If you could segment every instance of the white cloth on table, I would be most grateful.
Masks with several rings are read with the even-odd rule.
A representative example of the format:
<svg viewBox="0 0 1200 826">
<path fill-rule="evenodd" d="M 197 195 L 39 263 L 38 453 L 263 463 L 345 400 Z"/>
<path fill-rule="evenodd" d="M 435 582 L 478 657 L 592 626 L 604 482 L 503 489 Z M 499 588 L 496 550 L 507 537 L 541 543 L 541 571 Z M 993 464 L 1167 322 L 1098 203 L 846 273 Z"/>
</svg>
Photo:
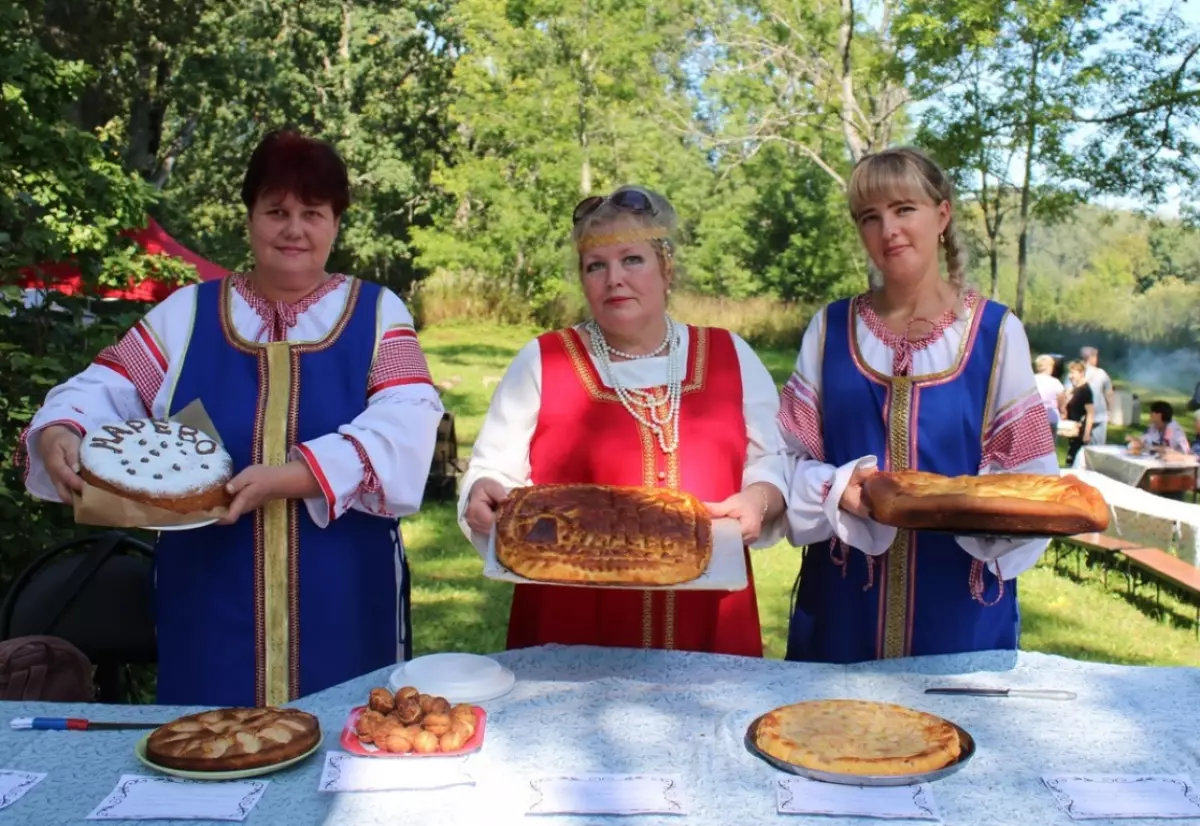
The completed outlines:
<svg viewBox="0 0 1200 826">
<path fill-rule="evenodd" d="M 460 527 L 482 556 L 486 553 L 488 537 L 473 532 L 464 519 L 470 490 L 483 477 L 497 481 L 507 490 L 531 484 L 529 451 L 542 399 L 542 367 L 540 346 L 536 338 L 518 352 L 495 390 L 460 487 L 458 518 Z M 777 389 L 766 368 L 745 341 L 733 334 L 742 380 L 743 410 L 747 432 L 747 452 L 743 476 L 743 488 L 757 482 L 771 484 L 787 497 L 787 461 L 776 423 L 779 402 Z M 668 358 L 664 356 L 611 363 L 616 379 L 628 388 L 649 388 L 667 384 Z M 769 547 L 784 536 L 785 522 L 783 516 L 763 526 L 762 534 L 752 547 Z M 680 324 L 682 352 L 689 352 L 689 330 Z"/>
<path fill-rule="evenodd" d="M 413 319 L 401 299 L 386 288 L 381 294 L 377 322 L 377 351 L 369 380 L 369 396 L 360 415 L 331 433 L 294 447 L 289 458 L 306 460 L 328 483 L 326 495 L 304 500 L 310 516 L 322 528 L 350 508 L 395 518 L 416 512 L 420 508 L 443 408 L 413 330 Z M 103 351 L 84 371 L 51 390 L 24 437 L 28 458 L 26 485 L 31 494 L 45 500 L 60 501 L 37 450 L 36 435 L 49 424 L 68 423 L 83 434 L 123 419 L 167 416 L 172 393 L 184 362 L 196 307 L 197 286 L 182 287 L 152 309 L 118 344 Z M 313 293 L 314 299 L 280 309 L 288 343 L 322 340 L 342 316 L 353 280 L 338 276 L 328 288 Z M 273 339 L 273 306 L 247 290 L 230 290 L 230 318 L 235 331 L 247 340 L 264 343 Z"/>
<path fill-rule="evenodd" d="M 838 506 L 855 468 L 878 466 L 878 457 L 867 455 L 839 467 L 825 462 L 821 427 L 836 424 L 821 422 L 822 347 L 825 311 L 820 312 L 809 322 L 792 375 L 784 389 L 782 433 L 794 460 L 788 507 L 790 541 L 800 547 L 836 538 L 872 556 L 885 553 L 896 537 L 896 529 L 846 512 Z M 1049 432 L 1031 433 L 1031 425 L 1044 432 L 1044 418 L 1025 415 L 1031 410 L 1043 407 L 1032 374 L 1029 344 L 1020 320 L 1008 313 L 997 345 L 1000 351 L 992 377 L 991 406 L 986 419 L 993 424 L 984 441 L 984 458 L 978 473 L 1025 473 L 1058 475 L 1057 458 L 1053 452 L 1029 455 L 1028 445 L 1045 443 Z M 958 544 L 973 557 L 987 563 L 992 573 L 999 575 L 997 560 L 1003 558 L 1002 576 L 1010 580 L 1034 565 L 1049 543 L 1045 540 L 1029 541 L 984 537 L 957 537 Z M 912 352 L 912 376 L 946 371 L 956 363 L 969 320 L 967 313 L 946 327 L 940 336 Z M 893 376 L 894 349 L 863 323 L 855 324 L 860 354 L 874 370 Z"/>
</svg>

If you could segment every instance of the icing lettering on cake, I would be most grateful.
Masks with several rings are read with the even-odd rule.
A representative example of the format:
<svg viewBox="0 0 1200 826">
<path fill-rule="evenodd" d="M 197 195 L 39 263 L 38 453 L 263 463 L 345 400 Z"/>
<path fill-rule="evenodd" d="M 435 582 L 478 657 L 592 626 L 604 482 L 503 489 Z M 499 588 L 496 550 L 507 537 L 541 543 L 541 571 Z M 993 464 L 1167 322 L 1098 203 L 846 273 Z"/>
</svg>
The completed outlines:
<svg viewBox="0 0 1200 826">
<path fill-rule="evenodd" d="M 232 476 L 232 458 L 217 442 L 195 428 L 165 419 L 139 419 L 102 427 L 103 435 L 96 434 L 82 444 L 80 462 L 99 477 L 126 490 L 158 496 L 184 496 L 223 484 Z"/>
</svg>

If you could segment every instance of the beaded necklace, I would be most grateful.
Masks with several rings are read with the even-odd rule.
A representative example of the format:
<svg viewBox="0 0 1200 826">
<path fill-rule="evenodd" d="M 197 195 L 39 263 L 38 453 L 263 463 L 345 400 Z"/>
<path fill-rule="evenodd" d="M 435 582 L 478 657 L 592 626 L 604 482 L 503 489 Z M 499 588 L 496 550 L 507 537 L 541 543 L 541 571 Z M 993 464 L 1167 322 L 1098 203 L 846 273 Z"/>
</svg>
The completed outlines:
<svg viewBox="0 0 1200 826">
<path fill-rule="evenodd" d="M 680 330 L 669 316 L 665 316 L 667 329 L 664 339 L 655 350 L 645 354 L 627 354 L 609 345 L 600 326 L 593 319 L 585 324 L 590 339 L 592 352 L 596 357 L 602 378 L 613 389 L 621 403 L 634 419 L 651 430 L 655 435 L 664 454 L 672 454 L 678 447 L 679 436 L 677 422 L 682 393 L 683 365 L 684 358 Z M 654 392 L 627 387 L 617 379 L 612 360 L 613 356 L 634 360 L 659 356 L 665 349 L 667 360 L 667 383 L 665 388 Z"/>
</svg>

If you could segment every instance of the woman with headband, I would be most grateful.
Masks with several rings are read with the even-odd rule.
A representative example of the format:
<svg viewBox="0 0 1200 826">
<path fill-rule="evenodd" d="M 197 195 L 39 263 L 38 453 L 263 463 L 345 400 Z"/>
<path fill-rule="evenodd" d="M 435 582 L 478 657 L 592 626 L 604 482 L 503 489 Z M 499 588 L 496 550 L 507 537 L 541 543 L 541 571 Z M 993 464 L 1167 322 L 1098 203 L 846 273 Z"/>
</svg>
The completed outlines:
<svg viewBox="0 0 1200 826">
<path fill-rule="evenodd" d="M 782 535 L 786 477 L 782 441 L 775 423 L 779 397 L 770 375 L 746 343 L 725 329 L 691 327 L 672 320 L 666 303 L 675 275 L 673 235 L 677 215 L 664 197 L 640 187 L 624 187 L 607 196 L 587 198 L 574 210 L 572 238 L 591 319 L 580 325 L 542 335 L 520 350 L 495 391 L 461 488 L 459 525 L 482 554 L 507 491 L 530 484 L 585 483 L 669 488 L 690 492 L 707 503 L 713 515 L 737 519 L 745 544 L 768 545 Z M 660 648 L 762 656 L 762 641 L 752 575 L 748 587 L 738 592 L 584 588 L 529 584 L 515 585 L 508 635 L 510 649 L 551 643 Z"/>
</svg>

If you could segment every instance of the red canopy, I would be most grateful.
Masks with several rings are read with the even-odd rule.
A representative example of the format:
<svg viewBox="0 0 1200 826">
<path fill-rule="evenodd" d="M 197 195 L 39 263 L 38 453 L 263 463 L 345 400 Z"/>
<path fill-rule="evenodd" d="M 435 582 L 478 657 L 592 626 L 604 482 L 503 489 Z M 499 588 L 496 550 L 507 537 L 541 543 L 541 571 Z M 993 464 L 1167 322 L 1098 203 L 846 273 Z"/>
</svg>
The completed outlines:
<svg viewBox="0 0 1200 826">
<path fill-rule="evenodd" d="M 205 259 L 185 247 L 168 234 L 154 219 L 147 217 L 147 227 L 125 232 L 150 254 L 168 255 L 192 264 L 203 281 L 215 280 L 230 274 L 227 270 Z M 67 295 L 76 294 L 82 290 L 82 277 L 77 267 L 69 262 L 55 262 L 21 270 L 20 286 L 27 289 L 51 289 Z M 138 284 L 131 283 L 127 288 L 101 288 L 98 292 L 99 297 L 154 302 L 161 301 L 178 287 L 151 279 L 147 279 Z"/>
</svg>

